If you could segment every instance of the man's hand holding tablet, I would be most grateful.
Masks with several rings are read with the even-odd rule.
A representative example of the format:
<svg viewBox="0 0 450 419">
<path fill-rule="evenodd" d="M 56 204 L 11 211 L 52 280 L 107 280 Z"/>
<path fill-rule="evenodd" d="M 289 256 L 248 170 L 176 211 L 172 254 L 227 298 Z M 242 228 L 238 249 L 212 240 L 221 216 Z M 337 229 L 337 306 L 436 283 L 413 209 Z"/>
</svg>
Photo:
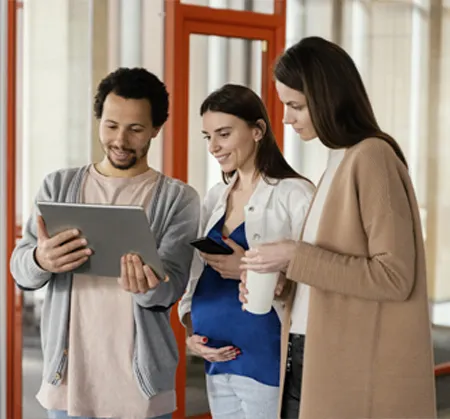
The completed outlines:
<svg viewBox="0 0 450 419">
<path fill-rule="evenodd" d="M 128 254 L 121 257 L 121 275 L 118 281 L 122 288 L 126 291 L 134 293 L 145 293 L 150 290 L 155 288 L 161 283 L 149 266 L 143 263 L 139 255 L 133 254 Z M 166 277 L 164 282 L 168 282 L 168 277 Z"/>
<path fill-rule="evenodd" d="M 37 216 L 37 246 L 34 254 L 35 260 L 40 267 L 45 270 L 52 273 L 60 273 L 72 271 L 87 261 L 93 250 L 86 248 L 87 244 L 86 239 L 80 237 L 80 232 L 75 229 L 70 229 L 59 233 L 50 238 L 49 236 L 42 216 Z"/>
</svg>

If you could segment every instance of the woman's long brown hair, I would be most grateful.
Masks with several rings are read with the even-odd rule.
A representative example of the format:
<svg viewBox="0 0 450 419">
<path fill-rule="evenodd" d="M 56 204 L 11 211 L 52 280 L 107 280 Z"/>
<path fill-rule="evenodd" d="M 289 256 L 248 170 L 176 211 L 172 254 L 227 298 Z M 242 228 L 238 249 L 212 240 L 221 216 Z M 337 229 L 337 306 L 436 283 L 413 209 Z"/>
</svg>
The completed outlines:
<svg viewBox="0 0 450 419">
<path fill-rule="evenodd" d="M 280 56 L 274 67 L 274 75 L 275 79 L 287 86 L 304 94 L 306 98 L 310 116 L 318 137 L 325 146 L 332 149 L 350 147 L 370 137 L 376 137 L 389 143 L 403 163 L 407 166 L 406 158 L 397 142 L 389 135 L 381 130 L 378 124 L 365 88 L 360 75 L 351 57 L 339 46 L 320 37 L 307 37 L 291 47 Z"/>
</svg>

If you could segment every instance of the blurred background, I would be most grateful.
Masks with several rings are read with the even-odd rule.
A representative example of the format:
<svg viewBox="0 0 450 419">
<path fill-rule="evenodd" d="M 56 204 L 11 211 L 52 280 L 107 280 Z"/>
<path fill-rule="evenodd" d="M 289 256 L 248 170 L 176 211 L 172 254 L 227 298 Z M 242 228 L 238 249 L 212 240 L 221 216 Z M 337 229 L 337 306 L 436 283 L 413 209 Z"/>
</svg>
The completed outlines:
<svg viewBox="0 0 450 419">
<path fill-rule="evenodd" d="M 22 293 L 15 289 L 9 278 L 7 260 L 14 240 L 20 236 L 22 223 L 28 218 L 37 189 L 46 174 L 59 168 L 82 165 L 102 158 L 92 106 L 96 85 L 106 74 L 120 66 L 143 66 L 166 81 L 171 97 L 171 117 L 164 130 L 152 144 L 149 159 L 152 166 L 193 185 L 202 196 L 221 177 L 217 163 L 209 157 L 201 133 L 200 104 L 209 92 L 227 82 L 241 83 L 251 87 L 266 101 L 280 144 L 293 167 L 316 182 L 325 167 L 327 152 L 319 142 L 302 143 L 292 129 L 281 125 L 282 107 L 276 100 L 271 79 L 271 64 L 278 53 L 304 36 L 319 35 L 342 45 L 354 59 L 361 73 L 381 127 L 396 138 L 406 154 L 420 206 L 426 242 L 430 301 L 436 362 L 437 402 L 441 418 L 450 416 L 450 342 L 450 0 L 35 0 L 13 1 L 0 0 L 0 181 L 0 417 L 8 419 L 39 419 L 47 417 L 34 397 L 40 385 L 42 364 L 39 334 L 40 312 L 45 292 Z M 186 353 L 183 330 L 174 318 L 173 323 L 182 355 L 177 379 L 178 409 L 175 418 L 208 416 L 202 361 Z"/>
</svg>

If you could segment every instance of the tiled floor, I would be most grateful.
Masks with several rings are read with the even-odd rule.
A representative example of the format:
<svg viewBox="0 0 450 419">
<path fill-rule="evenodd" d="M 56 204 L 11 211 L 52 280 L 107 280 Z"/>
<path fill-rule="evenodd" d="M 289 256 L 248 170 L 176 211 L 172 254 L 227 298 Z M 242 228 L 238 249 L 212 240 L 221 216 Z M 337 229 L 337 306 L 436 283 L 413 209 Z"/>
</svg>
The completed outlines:
<svg viewBox="0 0 450 419">
<path fill-rule="evenodd" d="M 41 383 L 42 365 L 42 356 L 39 344 L 39 338 L 36 336 L 24 336 L 23 361 L 23 419 L 47 419 L 46 412 L 37 401 L 35 397 Z M 199 415 L 208 412 L 208 405 L 206 397 L 206 392 L 204 380 L 204 369 L 203 364 L 199 359 L 191 360 L 188 367 L 188 375 L 186 397 L 186 410 L 189 416 Z"/>
<path fill-rule="evenodd" d="M 46 419 L 45 412 L 36 400 L 35 395 L 40 385 L 42 366 L 42 359 L 38 337 L 24 337 L 23 364 L 24 377 L 23 382 L 23 419 Z M 189 401 L 189 409 L 191 414 L 196 414 L 204 412 L 207 407 L 203 382 L 201 364 L 197 364 L 197 367 L 191 369 L 191 377 L 187 397 Z M 441 362 L 450 361 L 450 329 L 443 328 L 435 329 L 433 334 L 435 345 L 435 354 L 436 362 Z M 437 381 L 438 406 L 440 407 L 439 418 L 450 418 L 450 376 Z"/>
<path fill-rule="evenodd" d="M 45 412 L 35 398 L 35 395 L 40 385 L 42 369 L 42 357 L 40 349 L 31 347 L 25 348 L 24 346 L 23 355 L 23 419 L 46 419 L 47 417 Z"/>
<path fill-rule="evenodd" d="M 450 362 L 450 328 L 442 327 L 433 329 L 433 333 L 435 360 L 436 364 L 447 362 Z M 450 376 L 448 377 L 440 377 L 436 380 L 437 402 L 441 417 L 450 418 Z"/>
</svg>

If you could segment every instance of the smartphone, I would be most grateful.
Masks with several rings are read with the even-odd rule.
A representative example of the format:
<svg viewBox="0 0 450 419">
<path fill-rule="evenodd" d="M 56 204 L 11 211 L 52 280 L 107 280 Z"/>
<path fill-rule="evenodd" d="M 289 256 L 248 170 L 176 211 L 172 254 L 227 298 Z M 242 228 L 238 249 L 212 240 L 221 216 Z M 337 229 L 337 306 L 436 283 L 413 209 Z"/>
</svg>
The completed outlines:
<svg viewBox="0 0 450 419">
<path fill-rule="evenodd" d="M 218 255 L 216 254 L 228 255 L 233 253 L 233 250 L 227 246 L 226 246 L 215 241 L 209 237 L 201 237 L 190 242 L 190 244 L 199 250 L 204 253 Z"/>
</svg>

